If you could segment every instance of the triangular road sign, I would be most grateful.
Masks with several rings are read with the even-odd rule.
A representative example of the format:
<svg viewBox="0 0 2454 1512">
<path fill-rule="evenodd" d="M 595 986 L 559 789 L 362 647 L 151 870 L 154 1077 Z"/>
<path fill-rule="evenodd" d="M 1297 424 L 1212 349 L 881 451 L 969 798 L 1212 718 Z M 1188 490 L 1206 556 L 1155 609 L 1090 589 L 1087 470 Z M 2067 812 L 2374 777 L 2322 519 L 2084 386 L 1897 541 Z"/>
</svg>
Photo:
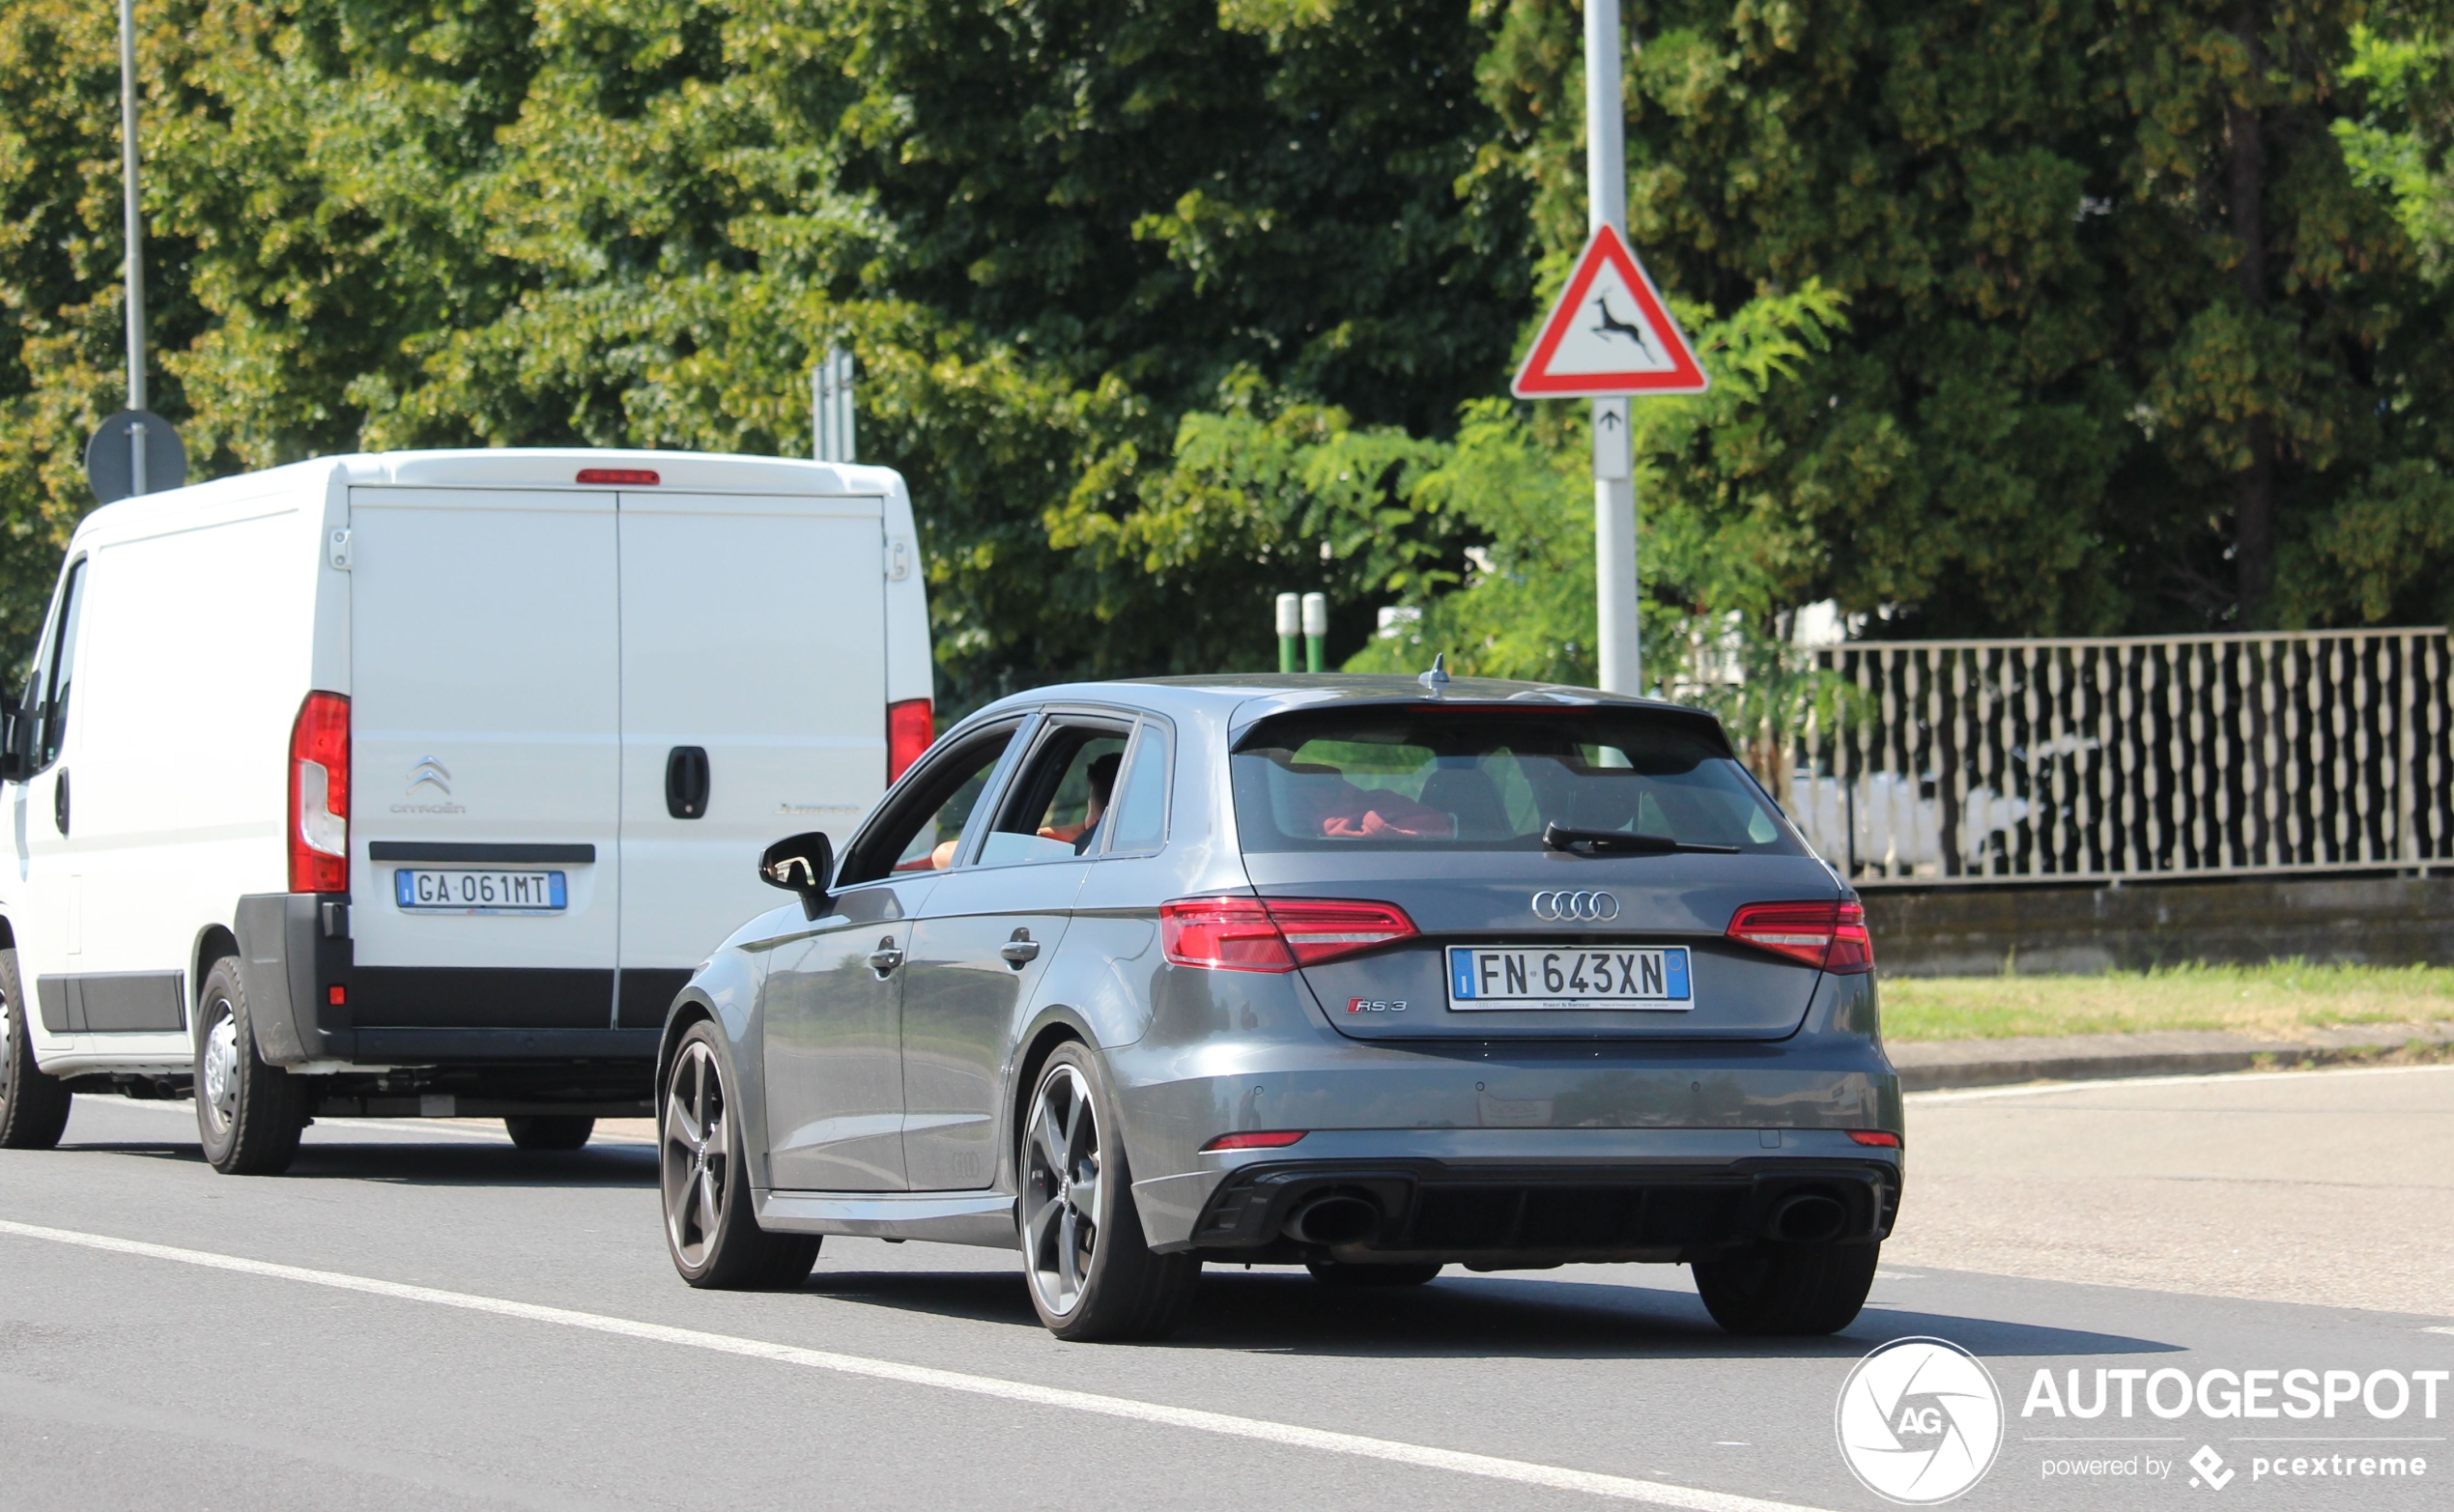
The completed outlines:
<svg viewBox="0 0 2454 1512">
<path fill-rule="evenodd" d="M 1709 386 L 1709 380 L 1649 278 L 1616 231 L 1607 224 L 1595 231 L 1511 386 L 1520 398 L 1701 393 Z"/>
</svg>

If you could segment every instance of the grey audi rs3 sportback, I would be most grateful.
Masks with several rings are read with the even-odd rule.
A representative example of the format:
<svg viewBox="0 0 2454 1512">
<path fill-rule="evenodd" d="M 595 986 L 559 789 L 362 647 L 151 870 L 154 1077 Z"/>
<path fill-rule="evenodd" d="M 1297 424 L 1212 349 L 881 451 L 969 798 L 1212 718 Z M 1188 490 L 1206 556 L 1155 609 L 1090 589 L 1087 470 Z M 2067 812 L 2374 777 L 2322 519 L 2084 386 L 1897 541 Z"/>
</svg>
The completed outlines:
<svg viewBox="0 0 2454 1512">
<path fill-rule="evenodd" d="M 1883 1052 L 1863 910 L 1738 761 L 1714 717 L 1686 707 L 1563 688 L 1446 677 L 1230 676 L 1059 686 L 998 701 L 952 728 L 894 785 L 837 856 L 822 833 L 778 842 L 760 874 L 798 899 L 743 926 L 696 974 L 672 1005 L 657 1063 L 663 1211 L 673 1264 L 697 1287 L 794 1286 L 829 1233 L 1018 1248 L 1040 1316 L 1065 1339 L 1155 1337 L 1182 1316 L 1205 1262 L 1302 1265 L 1330 1286 L 1414 1285 L 1453 1264 L 1481 1271 L 1599 1262 L 1687 1263 L 1711 1316 L 1735 1333 L 1829 1333 L 1858 1314 L 1900 1200 L 1903 1123 L 1898 1082 Z"/>
</svg>

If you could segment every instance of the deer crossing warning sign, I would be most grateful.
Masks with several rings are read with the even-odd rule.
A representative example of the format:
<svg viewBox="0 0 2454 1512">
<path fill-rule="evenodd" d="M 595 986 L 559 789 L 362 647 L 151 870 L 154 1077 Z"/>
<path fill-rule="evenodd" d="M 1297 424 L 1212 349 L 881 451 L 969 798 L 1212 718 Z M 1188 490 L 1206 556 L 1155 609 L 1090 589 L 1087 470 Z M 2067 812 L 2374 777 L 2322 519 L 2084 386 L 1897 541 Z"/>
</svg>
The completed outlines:
<svg viewBox="0 0 2454 1512">
<path fill-rule="evenodd" d="M 1704 391 L 1710 383 L 1657 290 L 1617 232 L 1607 224 L 1595 231 L 1515 379 L 1511 391 L 1520 398 L 1600 397 L 1632 394 L 1693 394 Z"/>
</svg>

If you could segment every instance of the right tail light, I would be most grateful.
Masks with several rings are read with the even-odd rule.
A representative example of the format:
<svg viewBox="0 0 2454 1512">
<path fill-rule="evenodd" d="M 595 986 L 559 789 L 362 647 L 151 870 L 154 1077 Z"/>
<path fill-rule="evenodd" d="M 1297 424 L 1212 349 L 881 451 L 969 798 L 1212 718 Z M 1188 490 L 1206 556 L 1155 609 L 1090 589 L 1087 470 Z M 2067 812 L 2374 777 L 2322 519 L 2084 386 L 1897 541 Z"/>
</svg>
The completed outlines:
<svg viewBox="0 0 2454 1512">
<path fill-rule="evenodd" d="M 920 699 L 890 703 L 887 710 L 888 737 L 888 783 L 893 784 L 928 749 L 933 739 L 933 711 L 930 699 Z"/>
<path fill-rule="evenodd" d="M 1866 973 L 1872 969 L 1873 957 L 1863 907 L 1857 902 L 1828 901 L 1786 901 L 1745 904 L 1736 911 L 1726 932 L 1730 939 L 1839 974 Z"/>
</svg>

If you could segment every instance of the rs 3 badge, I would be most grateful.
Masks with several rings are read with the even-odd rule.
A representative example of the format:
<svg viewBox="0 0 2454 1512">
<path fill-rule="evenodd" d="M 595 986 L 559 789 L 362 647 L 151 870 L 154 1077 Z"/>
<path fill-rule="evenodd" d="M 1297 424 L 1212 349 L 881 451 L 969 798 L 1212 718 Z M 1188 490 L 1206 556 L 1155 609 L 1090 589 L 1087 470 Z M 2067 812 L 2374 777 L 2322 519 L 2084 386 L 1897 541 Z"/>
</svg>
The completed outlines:
<svg viewBox="0 0 2454 1512">
<path fill-rule="evenodd" d="M 1347 1010 L 1350 1013 L 1405 1013 L 1409 1005 L 1404 1000 L 1378 1000 L 1358 997 L 1351 1000 Z"/>
</svg>

